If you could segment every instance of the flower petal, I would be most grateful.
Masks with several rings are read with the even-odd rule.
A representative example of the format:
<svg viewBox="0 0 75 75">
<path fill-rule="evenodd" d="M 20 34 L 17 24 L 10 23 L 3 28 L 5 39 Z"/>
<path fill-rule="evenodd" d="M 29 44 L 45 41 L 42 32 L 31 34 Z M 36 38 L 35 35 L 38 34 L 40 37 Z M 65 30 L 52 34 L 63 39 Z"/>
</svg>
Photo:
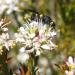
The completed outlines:
<svg viewBox="0 0 75 75">
<path fill-rule="evenodd" d="M 45 49 L 50 50 L 50 47 L 46 44 L 44 45 L 42 45 L 41 48 Z"/>
<path fill-rule="evenodd" d="M 68 59 L 69 64 L 73 64 L 73 59 L 70 55 Z"/>
</svg>

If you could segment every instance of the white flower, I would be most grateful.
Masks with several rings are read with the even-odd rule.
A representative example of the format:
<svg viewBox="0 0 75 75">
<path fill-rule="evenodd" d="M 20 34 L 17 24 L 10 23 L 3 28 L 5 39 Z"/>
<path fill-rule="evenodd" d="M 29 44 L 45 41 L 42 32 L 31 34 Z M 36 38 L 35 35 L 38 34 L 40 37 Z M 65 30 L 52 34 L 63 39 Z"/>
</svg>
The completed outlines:
<svg viewBox="0 0 75 75">
<path fill-rule="evenodd" d="M 2 33 L 2 35 L 0 35 L 0 43 L 1 45 L 6 47 L 6 48 L 8 51 L 10 46 L 11 48 L 14 42 L 14 40 L 10 40 L 9 34 L 7 33 Z"/>
<path fill-rule="evenodd" d="M 19 53 L 17 57 L 18 61 L 22 63 L 24 63 L 29 59 L 29 55 L 26 53 Z"/>
<path fill-rule="evenodd" d="M 6 13 L 9 14 L 13 11 L 16 10 L 14 11 L 19 11 L 19 9 L 17 5 L 15 5 L 19 3 L 19 0 L 3 0 L 5 1 L 1 0 L 0 1 L 0 14 L 2 14 L 6 9 Z"/>
<path fill-rule="evenodd" d="M 47 50 L 51 50 L 57 47 L 51 40 L 51 38 L 53 38 L 56 34 L 56 32 L 55 31 L 51 31 L 51 27 L 48 25 L 43 25 L 43 23 L 41 22 L 31 21 L 31 22 L 27 24 L 28 23 L 23 24 L 26 25 L 21 27 L 17 30 L 19 30 L 18 33 L 15 33 L 16 43 L 20 43 L 24 45 L 22 46 L 26 48 L 29 47 L 29 50 L 26 51 L 25 49 L 25 52 L 33 52 L 35 49 L 36 53 L 35 56 L 40 55 L 42 51 L 42 49 Z M 48 35 L 49 33 L 49 37 Z"/>
</svg>

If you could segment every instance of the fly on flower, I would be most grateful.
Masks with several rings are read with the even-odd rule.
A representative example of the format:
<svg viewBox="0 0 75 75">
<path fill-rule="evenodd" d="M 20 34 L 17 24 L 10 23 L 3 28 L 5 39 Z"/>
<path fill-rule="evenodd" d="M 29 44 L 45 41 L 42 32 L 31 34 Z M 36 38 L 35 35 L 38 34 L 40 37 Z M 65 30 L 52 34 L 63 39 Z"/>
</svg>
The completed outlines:
<svg viewBox="0 0 75 75">
<path fill-rule="evenodd" d="M 32 13 L 31 18 L 29 15 L 28 17 L 26 13 L 25 20 L 30 23 L 30 21 L 42 22 L 43 24 L 50 25 L 53 31 L 54 28 L 55 30 L 55 24 L 49 16 L 47 15 L 42 14 L 42 16 L 38 11 L 30 9 L 28 10 Z"/>
<path fill-rule="evenodd" d="M 18 29 L 18 33 L 15 34 L 15 41 L 18 45 L 20 42 L 21 46 L 23 44 L 24 49 L 25 47 L 25 52 L 29 54 L 30 53 L 34 53 L 35 51 L 35 56 L 40 55 L 45 49 L 46 51 L 49 50 L 49 51 L 54 49 L 58 46 L 56 45 L 52 42 L 52 38 L 56 35 L 56 31 L 53 29 L 52 31 L 52 28 L 53 22 L 49 16 L 45 15 L 44 16 L 39 14 L 40 13 L 33 12 L 33 14 L 29 17 L 27 14 L 25 18 L 27 21 L 28 22 L 24 22 L 26 23 L 21 27 Z"/>
</svg>

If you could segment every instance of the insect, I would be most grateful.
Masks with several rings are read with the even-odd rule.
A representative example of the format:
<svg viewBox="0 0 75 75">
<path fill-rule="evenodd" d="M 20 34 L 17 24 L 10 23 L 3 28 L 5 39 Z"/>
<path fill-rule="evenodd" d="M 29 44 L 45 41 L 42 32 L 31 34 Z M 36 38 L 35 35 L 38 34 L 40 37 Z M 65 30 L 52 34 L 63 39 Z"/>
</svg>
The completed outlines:
<svg viewBox="0 0 75 75">
<path fill-rule="evenodd" d="M 51 20 L 50 16 L 42 14 L 42 17 L 41 15 L 37 10 L 33 9 L 28 9 L 28 11 L 32 13 L 31 18 L 30 17 L 31 21 L 35 21 L 38 22 L 42 21 L 43 24 L 49 25 L 53 28 L 51 29 L 55 29 L 55 24 L 53 20 L 52 22 L 52 18 Z"/>
<path fill-rule="evenodd" d="M 43 23 L 51 26 L 53 30 L 54 28 L 55 30 L 55 24 L 52 20 L 48 15 L 43 15 L 42 20 Z"/>
</svg>

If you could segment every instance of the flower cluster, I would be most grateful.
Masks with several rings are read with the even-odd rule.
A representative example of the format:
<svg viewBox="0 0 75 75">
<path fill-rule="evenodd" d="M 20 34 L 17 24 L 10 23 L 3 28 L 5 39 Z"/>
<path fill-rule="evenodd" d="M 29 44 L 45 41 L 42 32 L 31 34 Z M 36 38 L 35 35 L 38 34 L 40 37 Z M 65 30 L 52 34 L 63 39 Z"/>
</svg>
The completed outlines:
<svg viewBox="0 0 75 75">
<path fill-rule="evenodd" d="M 13 40 L 10 39 L 8 32 L 8 28 L 6 26 L 12 22 L 6 20 L 6 17 L 5 19 L 1 19 L 0 22 L 0 53 L 1 55 L 3 51 L 3 47 L 5 47 L 8 51 L 9 49 L 9 47 L 11 47 L 13 43 Z"/>
<path fill-rule="evenodd" d="M 2 55 L 2 51 L 4 53 L 3 51 L 7 51 L 5 63 L 8 64 L 9 68 L 12 69 L 14 69 L 12 68 L 16 66 L 13 66 L 17 64 L 19 67 L 20 69 L 21 64 L 24 64 L 26 65 L 30 62 L 28 61 L 27 60 L 31 59 L 30 63 L 31 62 L 32 64 L 31 68 L 34 68 L 34 73 L 36 68 L 37 68 L 37 64 L 39 56 L 45 52 L 48 51 L 50 51 L 56 48 L 57 46 L 58 45 L 54 44 L 53 40 L 56 35 L 56 30 L 52 28 L 52 24 L 54 27 L 53 23 L 54 23 L 53 21 L 47 22 L 49 21 L 48 17 L 42 18 L 44 17 L 37 18 L 39 17 L 35 16 L 36 19 L 32 19 L 27 22 L 25 22 L 25 24 L 17 29 L 17 32 L 13 32 L 13 35 L 11 35 L 12 33 L 11 34 L 12 30 L 11 32 L 7 27 L 9 23 L 10 24 L 11 22 L 5 18 L 6 19 L 1 19 L 0 22 L 0 55 Z M 6 62 L 7 59 L 8 59 L 10 60 Z M 29 19 L 31 18 L 30 16 Z M 16 53 L 15 51 L 16 49 Z M 13 46 L 14 45 L 16 46 Z"/>
<path fill-rule="evenodd" d="M 17 45 L 18 43 L 21 47 L 20 48 L 20 55 L 19 53 L 18 58 L 21 62 L 22 60 L 23 62 L 22 57 L 26 58 L 27 56 L 27 60 L 29 58 L 29 54 L 32 53 L 34 53 L 34 56 L 38 56 L 45 51 L 49 50 L 49 51 L 54 49 L 58 46 L 56 45 L 52 42 L 52 39 L 55 35 L 56 37 L 56 31 L 51 28 L 51 25 L 44 24 L 41 20 L 39 22 L 34 20 L 28 23 L 26 23 L 21 27 L 19 28 L 17 33 L 15 33 L 15 41 Z M 25 58 L 24 62 L 26 60 Z"/>
<path fill-rule="evenodd" d="M 69 55 L 68 61 L 66 63 L 69 68 L 69 70 L 66 70 L 65 73 L 67 75 L 75 75 L 75 59 L 74 59 L 70 56 Z"/>
</svg>

